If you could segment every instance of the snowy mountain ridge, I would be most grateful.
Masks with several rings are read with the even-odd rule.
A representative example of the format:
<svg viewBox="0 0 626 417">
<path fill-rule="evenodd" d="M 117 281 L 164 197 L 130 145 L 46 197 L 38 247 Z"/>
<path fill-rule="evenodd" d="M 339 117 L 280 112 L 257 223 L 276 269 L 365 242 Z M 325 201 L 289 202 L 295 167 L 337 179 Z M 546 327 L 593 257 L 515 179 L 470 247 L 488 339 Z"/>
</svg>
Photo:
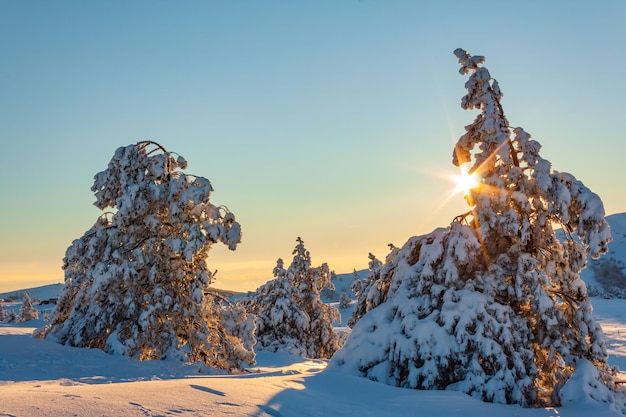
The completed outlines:
<svg viewBox="0 0 626 417">
<path fill-rule="evenodd" d="M 47 300 L 57 298 L 63 286 L 60 282 L 55 284 L 51 284 L 38 287 L 28 288 L 2 293 L 0 293 L 0 299 L 5 299 L 22 300 L 24 292 L 28 292 L 30 299 Z"/>
<path fill-rule="evenodd" d="M 63 288 L 64 284 L 59 283 L 55 284 L 51 284 L 38 287 L 29 288 L 0 293 L 0 300 L 5 299 L 22 300 L 24 292 L 28 293 L 30 298 L 34 300 L 39 300 L 43 301 L 57 298 L 60 292 Z M 234 291 L 211 288 L 211 290 L 216 292 L 221 295 L 228 298 L 233 297 L 241 293 Z"/>
</svg>

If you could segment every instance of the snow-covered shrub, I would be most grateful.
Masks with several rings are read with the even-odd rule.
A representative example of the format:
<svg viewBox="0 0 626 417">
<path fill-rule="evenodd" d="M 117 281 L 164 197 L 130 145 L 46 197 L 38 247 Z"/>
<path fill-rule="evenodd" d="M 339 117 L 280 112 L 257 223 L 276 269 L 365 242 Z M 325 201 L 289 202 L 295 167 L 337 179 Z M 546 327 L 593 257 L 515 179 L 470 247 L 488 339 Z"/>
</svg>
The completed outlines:
<svg viewBox="0 0 626 417">
<path fill-rule="evenodd" d="M 214 276 L 206 265 L 207 252 L 214 243 L 221 242 L 234 251 L 241 238 L 240 225 L 225 207 L 212 204 L 209 199 L 213 189 L 208 179 L 184 173 L 187 163 L 181 156 L 169 152 L 155 142 L 141 142 L 117 149 L 106 170 L 96 174 L 93 188 L 96 198 L 95 205 L 102 210 L 113 209 L 98 218 L 94 226 L 68 248 L 64 259 L 65 285 L 59 297 L 52 322 L 38 332 L 39 336 L 53 338 L 64 344 L 80 347 L 96 348 L 141 360 L 175 358 L 192 362 L 201 361 L 210 366 L 228 369 L 240 368 L 243 362 L 252 362 L 253 352 L 244 347 L 239 337 L 231 334 L 224 328 L 223 306 L 208 290 Z"/>
<path fill-rule="evenodd" d="M 273 352 L 282 351 L 309 358 L 330 358 L 339 347 L 339 339 L 332 326 L 334 321 L 340 321 L 340 316 L 337 309 L 322 302 L 320 295 L 323 288 L 332 288 L 327 263 L 315 268 L 311 266 L 310 252 L 305 249 L 303 241 L 299 237 L 293 253 L 294 257 L 290 266 L 285 270 L 282 258 L 278 260 L 273 272 L 275 278 L 258 288 L 257 292 L 243 300 L 249 312 L 256 315 L 256 328 L 257 348 Z"/>
<path fill-rule="evenodd" d="M 27 292 L 24 292 L 23 301 L 22 305 L 20 306 L 19 315 L 17 321 L 20 322 L 27 322 L 25 321 L 35 320 L 39 318 L 39 314 L 38 310 L 34 307 L 30 298 Z"/>
<path fill-rule="evenodd" d="M 348 308 L 351 302 L 352 301 L 350 297 L 344 289 L 341 293 L 340 295 L 339 302 L 339 307 L 340 309 L 344 309 Z"/>
<path fill-rule="evenodd" d="M 563 405 L 579 405 L 584 407 L 593 401 L 600 402 L 611 403 L 613 408 L 617 413 L 626 414 L 626 397 L 608 388 L 604 382 L 603 377 L 593 363 L 586 359 L 582 359 L 576 364 L 576 368 L 574 373 L 562 389 L 560 394 Z"/>
<path fill-rule="evenodd" d="M 5 310 L 4 318 L 4 322 L 9 323 L 15 323 L 19 322 L 19 317 L 15 310 L 16 309 L 7 309 L 9 310 Z"/>
<path fill-rule="evenodd" d="M 256 343 L 256 338 L 254 337 L 255 329 L 255 316 L 247 312 L 244 305 L 238 301 L 234 303 L 229 300 L 215 294 L 215 300 L 221 300 L 219 309 L 216 313 L 221 313 L 224 330 L 231 340 L 232 349 L 238 350 L 237 356 L 245 358 L 245 362 L 250 364 L 254 363 L 254 347 Z"/>
<path fill-rule="evenodd" d="M 481 65 L 485 60 L 459 49 L 455 51 L 461 65 L 461 74 L 471 74 L 466 86 L 468 93 L 462 100 L 462 108 L 479 110 L 479 114 L 455 146 L 453 160 L 454 165 L 470 164 L 469 172 L 479 175 L 480 183 L 465 196 L 472 210 L 455 218 L 448 228 L 410 239 L 399 249 L 393 248 L 384 265 L 375 267 L 358 289 L 359 299 L 355 313 L 353 330 L 345 345 L 331 360 L 328 370 L 342 370 L 396 386 L 419 389 L 444 389 L 461 391 L 486 401 L 527 405 L 559 405 L 563 400 L 559 394 L 581 360 L 588 360 L 597 371 L 599 378 L 608 389 L 615 390 L 601 328 L 591 314 L 592 308 L 579 272 L 585 267 L 588 253 L 594 260 L 607 251 L 607 245 L 612 239 L 600 198 L 570 174 L 553 171 L 550 162 L 539 156 L 540 144 L 521 128 L 511 128 L 502 110 L 500 86 Z M 560 224 L 567 234 L 562 244 L 555 235 L 553 224 Z"/>
</svg>

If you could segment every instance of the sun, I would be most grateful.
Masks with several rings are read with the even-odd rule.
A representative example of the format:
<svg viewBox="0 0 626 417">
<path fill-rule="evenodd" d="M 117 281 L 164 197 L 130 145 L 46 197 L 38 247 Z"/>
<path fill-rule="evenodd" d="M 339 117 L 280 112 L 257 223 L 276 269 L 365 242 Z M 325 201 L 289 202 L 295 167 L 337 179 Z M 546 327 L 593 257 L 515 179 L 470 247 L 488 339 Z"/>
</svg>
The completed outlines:
<svg viewBox="0 0 626 417">
<path fill-rule="evenodd" d="M 470 190 L 477 187 L 480 183 L 481 179 L 475 172 L 470 174 L 465 166 L 460 166 L 460 175 L 453 175 L 452 179 L 456 185 L 455 186 L 454 193 L 459 193 L 460 191 L 464 195 L 468 195 Z"/>
</svg>

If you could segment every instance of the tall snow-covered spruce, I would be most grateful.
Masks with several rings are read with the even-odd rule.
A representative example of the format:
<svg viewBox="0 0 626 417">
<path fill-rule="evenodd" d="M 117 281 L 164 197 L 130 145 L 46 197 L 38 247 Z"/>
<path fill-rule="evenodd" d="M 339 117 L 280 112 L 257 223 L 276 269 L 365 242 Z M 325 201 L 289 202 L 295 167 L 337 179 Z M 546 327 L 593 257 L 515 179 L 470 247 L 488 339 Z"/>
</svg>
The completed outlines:
<svg viewBox="0 0 626 417">
<path fill-rule="evenodd" d="M 326 263 L 318 267 L 312 267 L 310 253 L 304 246 L 302 239 L 298 238 L 293 254 L 293 260 L 289 267 L 285 270 L 283 260 L 279 258 L 273 272 L 275 278 L 257 289 L 255 293 L 243 301 L 248 311 L 256 316 L 256 330 L 257 348 L 273 352 L 281 351 L 309 358 L 330 358 L 339 347 L 339 338 L 333 328 L 333 322 L 341 320 L 339 312 L 335 307 L 323 303 L 319 294 L 325 288 L 335 289 L 329 278 L 329 269 Z"/>
<path fill-rule="evenodd" d="M 485 59 L 458 48 L 454 53 L 459 60 L 462 75 L 470 75 L 461 105 L 465 110 L 477 109 L 479 114 L 454 147 L 453 163 L 458 166 L 468 163 L 470 172 L 479 175 L 480 183 L 465 196 L 472 210 L 455 218 L 448 228 L 412 238 L 401 248 L 393 248 L 384 265 L 370 265 L 370 275 L 357 292 L 359 299 L 351 322 L 354 326 L 351 336 L 329 364 L 329 371 L 346 371 L 388 384 L 415 389 L 444 389 L 464 392 L 485 401 L 536 406 L 562 404 L 561 393 L 577 367 L 595 367 L 603 383 L 613 391 L 616 404 L 623 401 L 614 384 L 600 326 L 593 318 L 591 305 L 579 273 L 586 265 L 587 253 L 594 259 L 607 251 L 607 245 L 612 239 L 600 198 L 570 174 L 553 171 L 550 162 L 539 156 L 540 144 L 521 128 L 511 128 L 501 108 L 502 94 L 498 84 L 482 65 Z M 560 225 L 566 233 L 562 242 L 557 239 L 552 225 Z"/>
<path fill-rule="evenodd" d="M 101 210 L 112 209 L 99 217 L 93 227 L 67 249 L 64 261 L 65 285 L 61 293 L 50 325 L 39 330 L 39 336 L 53 338 L 61 343 L 79 347 L 98 348 L 110 353 L 125 355 L 140 360 L 175 358 L 189 362 L 202 362 L 210 366 L 223 369 L 241 368 L 243 362 L 254 363 L 254 354 L 248 336 L 240 334 L 245 329 L 252 333 L 245 312 L 232 310 L 228 302 L 209 290 L 213 275 L 206 265 L 207 254 L 212 244 L 221 242 L 234 251 L 241 238 L 240 226 L 226 207 L 213 205 L 209 200 L 213 189 L 208 179 L 184 173 L 187 163 L 181 156 L 170 152 L 154 142 L 145 141 L 117 149 L 106 170 L 97 174 L 92 189 L 96 197 L 95 205 Z"/>
</svg>

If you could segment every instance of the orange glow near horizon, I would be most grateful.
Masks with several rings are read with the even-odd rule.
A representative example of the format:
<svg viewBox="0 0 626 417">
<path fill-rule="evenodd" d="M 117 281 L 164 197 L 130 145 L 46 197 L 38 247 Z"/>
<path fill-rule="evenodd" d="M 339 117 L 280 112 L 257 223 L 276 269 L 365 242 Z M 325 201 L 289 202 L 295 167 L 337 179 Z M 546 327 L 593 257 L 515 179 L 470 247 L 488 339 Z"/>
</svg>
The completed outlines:
<svg viewBox="0 0 626 417">
<path fill-rule="evenodd" d="M 0 293 L 17 291 L 23 289 L 35 288 L 40 286 L 63 283 L 64 282 L 63 271 L 58 273 L 43 271 L 36 273 L 4 273 L 4 270 L 0 275 Z"/>
</svg>

